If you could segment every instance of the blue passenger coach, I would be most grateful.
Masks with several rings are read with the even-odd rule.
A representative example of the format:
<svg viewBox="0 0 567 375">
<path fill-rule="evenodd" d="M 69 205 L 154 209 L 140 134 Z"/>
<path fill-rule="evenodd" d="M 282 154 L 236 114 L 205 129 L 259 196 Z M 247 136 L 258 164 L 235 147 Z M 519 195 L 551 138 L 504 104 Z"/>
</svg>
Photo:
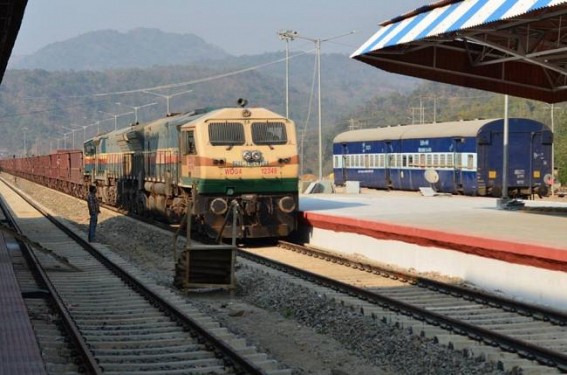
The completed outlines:
<svg viewBox="0 0 567 375">
<path fill-rule="evenodd" d="M 421 187 L 433 187 L 436 191 L 459 194 L 502 196 L 503 146 L 503 119 L 480 120 L 398 126 L 348 131 L 336 136 L 333 143 L 333 163 L 335 184 L 342 185 L 347 181 L 359 181 L 362 187 L 388 189 L 417 190 Z M 529 119 L 513 118 L 509 120 L 508 197 L 528 196 L 534 193 L 547 196 L 551 173 L 551 161 L 553 134 L 545 124 Z"/>
</svg>

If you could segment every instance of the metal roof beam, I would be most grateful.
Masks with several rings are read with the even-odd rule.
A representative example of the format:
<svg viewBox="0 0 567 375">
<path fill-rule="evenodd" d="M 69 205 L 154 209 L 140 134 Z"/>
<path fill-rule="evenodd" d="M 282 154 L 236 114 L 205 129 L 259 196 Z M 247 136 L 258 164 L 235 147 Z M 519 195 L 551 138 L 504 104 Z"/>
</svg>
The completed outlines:
<svg viewBox="0 0 567 375">
<path fill-rule="evenodd" d="M 525 61 L 559 73 L 563 75 L 567 75 L 567 70 L 564 69 L 556 65 L 549 64 L 548 62 L 540 60 L 536 58 L 530 57 L 527 55 L 523 55 L 517 52 L 505 47 L 501 46 L 469 36 L 463 37 L 468 40 L 477 44 L 487 46 L 505 53 L 517 58 L 517 59 Z"/>
<path fill-rule="evenodd" d="M 401 66 L 408 67 L 414 69 L 421 69 L 436 72 L 446 73 L 455 76 L 466 77 L 468 78 L 501 84 L 506 84 L 510 86 L 535 90 L 543 92 L 552 92 L 556 91 L 556 88 L 551 88 L 543 87 L 540 85 L 533 85 L 522 83 L 506 81 L 506 79 L 490 78 L 492 77 L 481 76 L 463 71 L 457 71 L 446 69 L 442 69 L 436 66 L 435 61 L 432 66 L 406 62 L 402 60 L 396 60 L 394 64 Z M 364 60 L 373 60 L 377 62 L 388 63 L 393 63 L 392 58 L 381 58 L 383 57 L 368 54 L 364 56 Z"/>
</svg>

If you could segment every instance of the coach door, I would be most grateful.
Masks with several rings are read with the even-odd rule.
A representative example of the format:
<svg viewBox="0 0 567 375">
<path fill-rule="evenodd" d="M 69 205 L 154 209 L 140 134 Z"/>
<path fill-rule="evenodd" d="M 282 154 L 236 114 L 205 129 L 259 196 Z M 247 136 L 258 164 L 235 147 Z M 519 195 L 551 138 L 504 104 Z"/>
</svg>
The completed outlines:
<svg viewBox="0 0 567 375">
<path fill-rule="evenodd" d="M 346 184 L 347 178 L 347 167 L 349 163 L 347 152 L 347 145 L 343 143 L 341 146 L 341 159 L 342 157 L 341 164 L 341 181 Z"/>
<path fill-rule="evenodd" d="M 532 188 L 539 185 L 539 193 L 543 195 L 547 194 L 547 184 L 552 181 L 551 160 L 550 160 L 552 152 L 551 146 L 553 142 L 553 137 L 551 132 L 547 131 L 535 132 L 530 133 L 531 140 L 529 157 L 530 157 L 529 179 L 530 193 L 533 193 Z"/>
<path fill-rule="evenodd" d="M 453 139 L 453 189 L 455 193 L 462 191 L 463 183 L 462 169 L 463 163 L 462 156 L 462 151 L 464 139 L 459 137 Z"/>
<path fill-rule="evenodd" d="M 192 173 L 195 165 L 196 151 L 195 133 L 194 129 L 189 129 L 181 132 L 180 143 L 180 152 L 181 154 L 179 158 L 180 166 L 177 173 L 180 173 L 179 180 L 181 184 L 186 186 L 190 186 L 192 182 Z"/>
<path fill-rule="evenodd" d="M 393 153 L 392 141 L 385 141 L 385 146 L 384 144 L 385 149 L 384 172 L 384 187 L 388 189 L 392 187 L 392 182 L 391 169 L 394 165 L 395 160 L 395 156 Z"/>
</svg>

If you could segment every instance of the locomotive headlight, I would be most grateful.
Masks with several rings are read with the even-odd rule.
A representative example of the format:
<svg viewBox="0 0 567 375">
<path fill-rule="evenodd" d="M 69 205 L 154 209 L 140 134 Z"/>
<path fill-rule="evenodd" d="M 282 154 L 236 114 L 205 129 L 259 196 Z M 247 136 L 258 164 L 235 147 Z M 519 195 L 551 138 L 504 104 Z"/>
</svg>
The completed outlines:
<svg viewBox="0 0 567 375">
<path fill-rule="evenodd" d="M 293 212 L 296 208 L 296 204 L 295 200 L 291 197 L 290 196 L 286 196 L 281 198 L 278 202 L 278 206 L 281 211 L 285 213 L 289 213 Z"/>
<path fill-rule="evenodd" d="M 251 161 L 252 159 L 252 152 L 248 150 L 242 152 L 242 156 L 245 161 Z"/>
<path fill-rule="evenodd" d="M 252 153 L 252 157 L 253 161 L 258 162 L 262 160 L 262 153 L 259 151 L 253 151 Z"/>
<path fill-rule="evenodd" d="M 228 204 L 226 200 L 222 198 L 216 198 L 210 202 L 210 211 L 217 215 L 222 215 L 226 213 L 228 209 Z"/>
</svg>

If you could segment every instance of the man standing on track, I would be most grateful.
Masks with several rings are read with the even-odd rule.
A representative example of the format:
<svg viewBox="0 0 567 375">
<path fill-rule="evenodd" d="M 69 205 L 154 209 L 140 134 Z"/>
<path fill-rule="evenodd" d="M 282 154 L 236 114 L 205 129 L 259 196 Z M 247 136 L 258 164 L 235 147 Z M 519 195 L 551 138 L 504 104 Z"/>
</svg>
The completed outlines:
<svg viewBox="0 0 567 375">
<path fill-rule="evenodd" d="M 96 186 L 92 185 L 89 188 L 89 193 L 87 198 L 87 202 L 89 211 L 90 219 L 89 225 L 88 240 L 89 242 L 93 242 L 95 238 L 95 232 L 97 224 L 98 216 L 100 209 L 98 200 L 96 196 Z"/>
</svg>

